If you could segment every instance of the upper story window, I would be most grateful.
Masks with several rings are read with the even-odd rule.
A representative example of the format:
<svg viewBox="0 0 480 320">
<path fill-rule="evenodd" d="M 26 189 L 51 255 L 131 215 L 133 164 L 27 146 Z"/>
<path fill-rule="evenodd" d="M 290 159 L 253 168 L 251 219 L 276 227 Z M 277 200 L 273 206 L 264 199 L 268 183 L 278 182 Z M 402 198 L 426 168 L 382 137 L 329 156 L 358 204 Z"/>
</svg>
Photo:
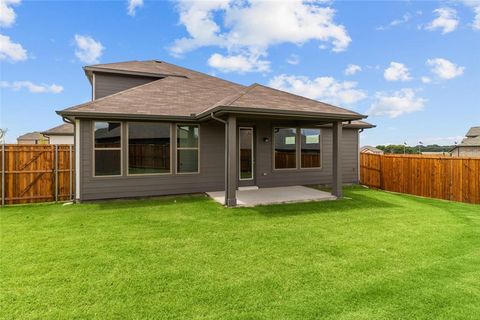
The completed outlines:
<svg viewBox="0 0 480 320">
<path fill-rule="evenodd" d="M 96 121 L 94 124 L 94 176 L 116 176 L 121 175 L 121 131 L 122 127 L 120 122 L 104 122 Z"/>
<path fill-rule="evenodd" d="M 171 125 L 166 123 L 128 122 L 128 174 L 132 175 L 137 174 L 163 174 L 171 172 Z"/>
<path fill-rule="evenodd" d="M 199 125 L 177 125 L 177 173 L 199 173 Z"/>
</svg>

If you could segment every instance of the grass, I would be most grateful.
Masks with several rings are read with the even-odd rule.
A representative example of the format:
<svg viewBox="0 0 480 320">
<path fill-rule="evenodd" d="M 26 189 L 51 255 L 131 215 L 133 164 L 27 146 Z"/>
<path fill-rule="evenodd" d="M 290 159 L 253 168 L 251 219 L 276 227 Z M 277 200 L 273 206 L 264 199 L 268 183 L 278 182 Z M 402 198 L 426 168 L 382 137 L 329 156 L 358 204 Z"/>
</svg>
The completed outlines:
<svg viewBox="0 0 480 320">
<path fill-rule="evenodd" d="M 0 317 L 30 319 L 99 318 L 152 319 L 477 319 L 480 314 L 480 206 L 405 196 L 354 187 L 345 190 L 346 200 L 235 209 L 227 209 L 202 196 L 169 198 L 157 200 L 103 202 L 64 206 L 57 204 L 6 207 L 1 212 Z"/>
</svg>

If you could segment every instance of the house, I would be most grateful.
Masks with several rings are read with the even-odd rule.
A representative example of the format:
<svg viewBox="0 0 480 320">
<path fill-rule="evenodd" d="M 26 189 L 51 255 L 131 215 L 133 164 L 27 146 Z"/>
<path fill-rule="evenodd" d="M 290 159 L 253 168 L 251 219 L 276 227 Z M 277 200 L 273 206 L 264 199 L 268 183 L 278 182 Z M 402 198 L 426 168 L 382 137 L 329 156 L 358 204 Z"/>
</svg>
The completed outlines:
<svg viewBox="0 0 480 320">
<path fill-rule="evenodd" d="M 480 126 L 476 126 L 469 129 L 465 137 L 460 144 L 455 146 L 451 151 L 452 156 L 463 157 L 480 157 Z"/>
<path fill-rule="evenodd" d="M 360 153 L 377 154 L 384 154 L 384 151 L 375 147 L 371 146 L 364 146 L 360 148 Z"/>
<path fill-rule="evenodd" d="M 20 136 L 17 139 L 17 144 L 48 144 L 48 138 L 47 138 L 39 132 L 31 132 Z"/>
<path fill-rule="evenodd" d="M 342 183 L 358 183 L 358 165 L 359 131 L 373 126 L 360 120 L 367 116 L 352 111 L 257 84 L 245 86 L 161 61 L 151 60 L 101 64 L 84 67 L 84 71 L 92 86 L 92 100 L 57 112 L 67 122 L 75 125 L 76 199 L 81 201 L 114 198 L 151 196 L 216 191 L 225 191 L 225 205 L 235 206 L 237 202 L 236 193 L 239 187 L 264 187 L 322 184 L 332 184 L 334 196 L 342 197 Z"/>
<path fill-rule="evenodd" d="M 41 133 L 48 138 L 49 144 L 73 144 L 74 142 L 74 128 L 72 124 L 68 123 L 64 123 L 64 124 L 54 127 L 43 132 Z"/>
</svg>

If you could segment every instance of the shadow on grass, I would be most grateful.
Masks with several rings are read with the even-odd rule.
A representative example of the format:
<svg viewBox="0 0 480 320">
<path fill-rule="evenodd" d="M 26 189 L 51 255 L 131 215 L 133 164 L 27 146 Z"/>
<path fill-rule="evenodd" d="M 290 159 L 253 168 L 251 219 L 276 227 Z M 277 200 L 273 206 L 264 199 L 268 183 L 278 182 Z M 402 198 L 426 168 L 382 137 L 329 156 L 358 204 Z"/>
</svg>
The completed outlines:
<svg viewBox="0 0 480 320">
<path fill-rule="evenodd" d="M 190 194 L 188 195 L 164 196 L 159 197 L 137 198 L 126 199 L 108 200 L 85 202 L 85 204 L 89 204 L 94 205 L 96 210 L 123 210 L 130 209 L 149 208 L 157 206 L 161 209 L 163 207 L 168 207 L 188 204 L 192 204 L 198 202 L 205 202 L 209 199 L 206 195 L 202 194 Z"/>
<path fill-rule="evenodd" d="M 274 218 L 286 216 L 337 212 L 340 213 L 353 210 L 365 209 L 396 208 L 400 206 L 390 202 L 382 200 L 368 194 L 374 194 L 367 190 L 364 191 L 358 188 L 351 189 L 345 196 L 345 198 L 339 200 L 311 202 L 278 204 L 279 205 L 258 206 L 249 209 L 268 217 Z M 367 210 L 366 212 L 371 212 Z"/>
</svg>

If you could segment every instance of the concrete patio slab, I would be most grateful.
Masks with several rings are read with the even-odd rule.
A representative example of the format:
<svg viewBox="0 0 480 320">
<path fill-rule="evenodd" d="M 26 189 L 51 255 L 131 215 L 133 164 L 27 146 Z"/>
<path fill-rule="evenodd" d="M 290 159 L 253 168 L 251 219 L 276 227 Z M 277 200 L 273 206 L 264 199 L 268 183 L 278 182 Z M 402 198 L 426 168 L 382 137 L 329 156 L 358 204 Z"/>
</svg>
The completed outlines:
<svg viewBox="0 0 480 320">
<path fill-rule="evenodd" d="M 288 203 L 298 202 L 315 201 L 334 200 L 337 198 L 330 193 L 307 187 L 301 186 L 290 186 L 286 187 L 261 188 L 257 190 L 237 190 L 237 206 L 250 207 L 261 205 Z M 219 203 L 224 204 L 225 191 L 216 191 L 214 192 L 207 192 L 207 195 Z"/>
</svg>

